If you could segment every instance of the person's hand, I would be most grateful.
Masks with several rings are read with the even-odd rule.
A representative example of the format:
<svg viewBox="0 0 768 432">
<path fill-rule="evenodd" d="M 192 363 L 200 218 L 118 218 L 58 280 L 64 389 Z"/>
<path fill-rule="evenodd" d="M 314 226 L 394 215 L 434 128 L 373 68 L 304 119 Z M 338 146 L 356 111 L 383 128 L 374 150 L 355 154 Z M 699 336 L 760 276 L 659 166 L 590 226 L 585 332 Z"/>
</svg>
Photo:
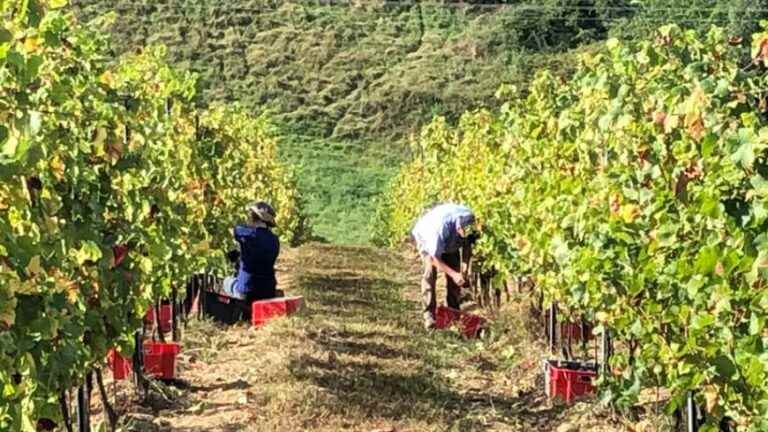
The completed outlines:
<svg viewBox="0 0 768 432">
<path fill-rule="evenodd" d="M 451 277 L 456 284 L 456 285 L 460 287 L 464 287 L 466 284 L 466 280 L 461 272 L 454 272 L 454 273 Z"/>
</svg>

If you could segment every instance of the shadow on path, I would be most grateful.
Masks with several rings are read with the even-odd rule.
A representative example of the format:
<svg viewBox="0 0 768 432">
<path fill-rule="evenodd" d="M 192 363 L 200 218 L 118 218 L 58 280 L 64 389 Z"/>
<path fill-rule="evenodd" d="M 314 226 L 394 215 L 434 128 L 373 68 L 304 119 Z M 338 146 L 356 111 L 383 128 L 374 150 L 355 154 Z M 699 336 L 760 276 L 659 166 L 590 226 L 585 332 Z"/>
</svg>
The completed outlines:
<svg viewBox="0 0 768 432">
<path fill-rule="evenodd" d="M 391 254 L 373 249 L 344 248 L 334 247 L 335 253 L 344 255 L 333 258 L 320 254 L 295 281 L 307 298 L 309 316 L 323 323 L 306 334 L 323 356 L 304 356 L 290 360 L 289 371 L 296 379 L 320 388 L 332 397 L 320 401 L 323 405 L 320 410 L 340 415 L 352 410 L 368 416 L 396 422 L 416 419 L 428 423 L 438 420 L 462 431 L 488 430 L 485 418 L 491 417 L 508 426 L 539 424 L 541 418 L 557 416 L 561 408 L 539 410 L 540 402 L 534 393 L 517 397 L 468 388 L 462 382 L 449 378 L 451 371 L 445 369 L 443 361 L 435 361 L 445 343 L 464 343 L 449 335 L 427 333 L 420 328 L 419 305 L 404 298 L 404 290 L 417 288 L 418 274 L 404 273 L 405 264 Z"/>
</svg>

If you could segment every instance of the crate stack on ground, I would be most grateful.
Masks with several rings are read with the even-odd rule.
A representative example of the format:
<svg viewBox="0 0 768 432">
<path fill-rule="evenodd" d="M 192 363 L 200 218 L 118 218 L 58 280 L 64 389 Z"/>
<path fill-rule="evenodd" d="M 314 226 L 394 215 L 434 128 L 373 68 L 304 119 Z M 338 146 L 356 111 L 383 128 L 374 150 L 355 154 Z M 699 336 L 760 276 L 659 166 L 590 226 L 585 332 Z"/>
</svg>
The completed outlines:
<svg viewBox="0 0 768 432">
<path fill-rule="evenodd" d="M 258 300 L 250 303 L 244 300 L 231 297 L 212 291 L 201 292 L 203 314 L 218 322 L 229 325 L 235 324 L 239 322 L 248 322 L 255 327 L 261 327 L 273 320 L 278 318 L 292 315 L 300 310 L 303 304 L 303 296 L 280 297 L 264 300 Z"/>
</svg>

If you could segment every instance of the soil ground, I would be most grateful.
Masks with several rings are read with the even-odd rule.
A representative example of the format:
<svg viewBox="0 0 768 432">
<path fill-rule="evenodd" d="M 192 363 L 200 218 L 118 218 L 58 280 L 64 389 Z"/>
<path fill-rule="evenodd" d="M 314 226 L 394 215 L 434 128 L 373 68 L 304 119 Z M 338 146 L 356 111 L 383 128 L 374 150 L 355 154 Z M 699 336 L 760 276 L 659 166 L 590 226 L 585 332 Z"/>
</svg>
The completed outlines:
<svg viewBox="0 0 768 432">
<path fill-rule="evenodd" d="M 493 319 L 491 333 L 481 340 L 463 340 L 456 331 L 426 332 L 419 318 L 419 261 L 415 255 L 365 247 L 334 246 L 314 243 L 284 252 L 279 263 L 279 286 L 289 294 L 305 296 L 305 306 L 299 314 L 272 322 L 257 330 L 244 325 L 225 327 L 206 321 L 191 321 L 184 333 L 177 371 L 180 381 L 174 385 L 153 383 L 149 399 L 139 404 L 132 386 L 126 382 L 106 383 L 121 415 L 121 431 L 233 432 L 238 431 L 354 431 L 377 432 L 436 431 L 665 431 L 649 414 L 639 416 L 646 419 L 635 423 L 609 412 L 592 399 L 568 407 L 546 400 L 540 364 L 546 353 L 534 326 L 530 325 L 523 298 L 512 298 Z"/>
</svg>

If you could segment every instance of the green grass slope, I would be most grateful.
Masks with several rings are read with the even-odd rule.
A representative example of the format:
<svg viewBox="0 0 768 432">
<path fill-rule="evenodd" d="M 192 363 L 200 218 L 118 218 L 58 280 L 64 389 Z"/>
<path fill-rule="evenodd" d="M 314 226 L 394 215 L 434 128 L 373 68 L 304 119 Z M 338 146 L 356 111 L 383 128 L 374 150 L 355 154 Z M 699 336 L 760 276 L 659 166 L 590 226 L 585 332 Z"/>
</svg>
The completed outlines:
<svg viewBox="0 0 768 432">
<path fill-rule="evenodd" d="M 309 223 L 313 232 L 317 239 L 343 244 L 365 244 L 371 241 L 371 231 L 368 227 L 376 208 L 376 199 L 391 177 L 395 174 L 403 156 L 397 152 L 393 152 L 380 144 L 347 140 L 329 140 L 315 137 L 300 136 L 286 137 L 281 150 L 285 158 L 296 166 L 299 190 L 303 191 L 304 211 L 309 217 Z"/>
</svg>

